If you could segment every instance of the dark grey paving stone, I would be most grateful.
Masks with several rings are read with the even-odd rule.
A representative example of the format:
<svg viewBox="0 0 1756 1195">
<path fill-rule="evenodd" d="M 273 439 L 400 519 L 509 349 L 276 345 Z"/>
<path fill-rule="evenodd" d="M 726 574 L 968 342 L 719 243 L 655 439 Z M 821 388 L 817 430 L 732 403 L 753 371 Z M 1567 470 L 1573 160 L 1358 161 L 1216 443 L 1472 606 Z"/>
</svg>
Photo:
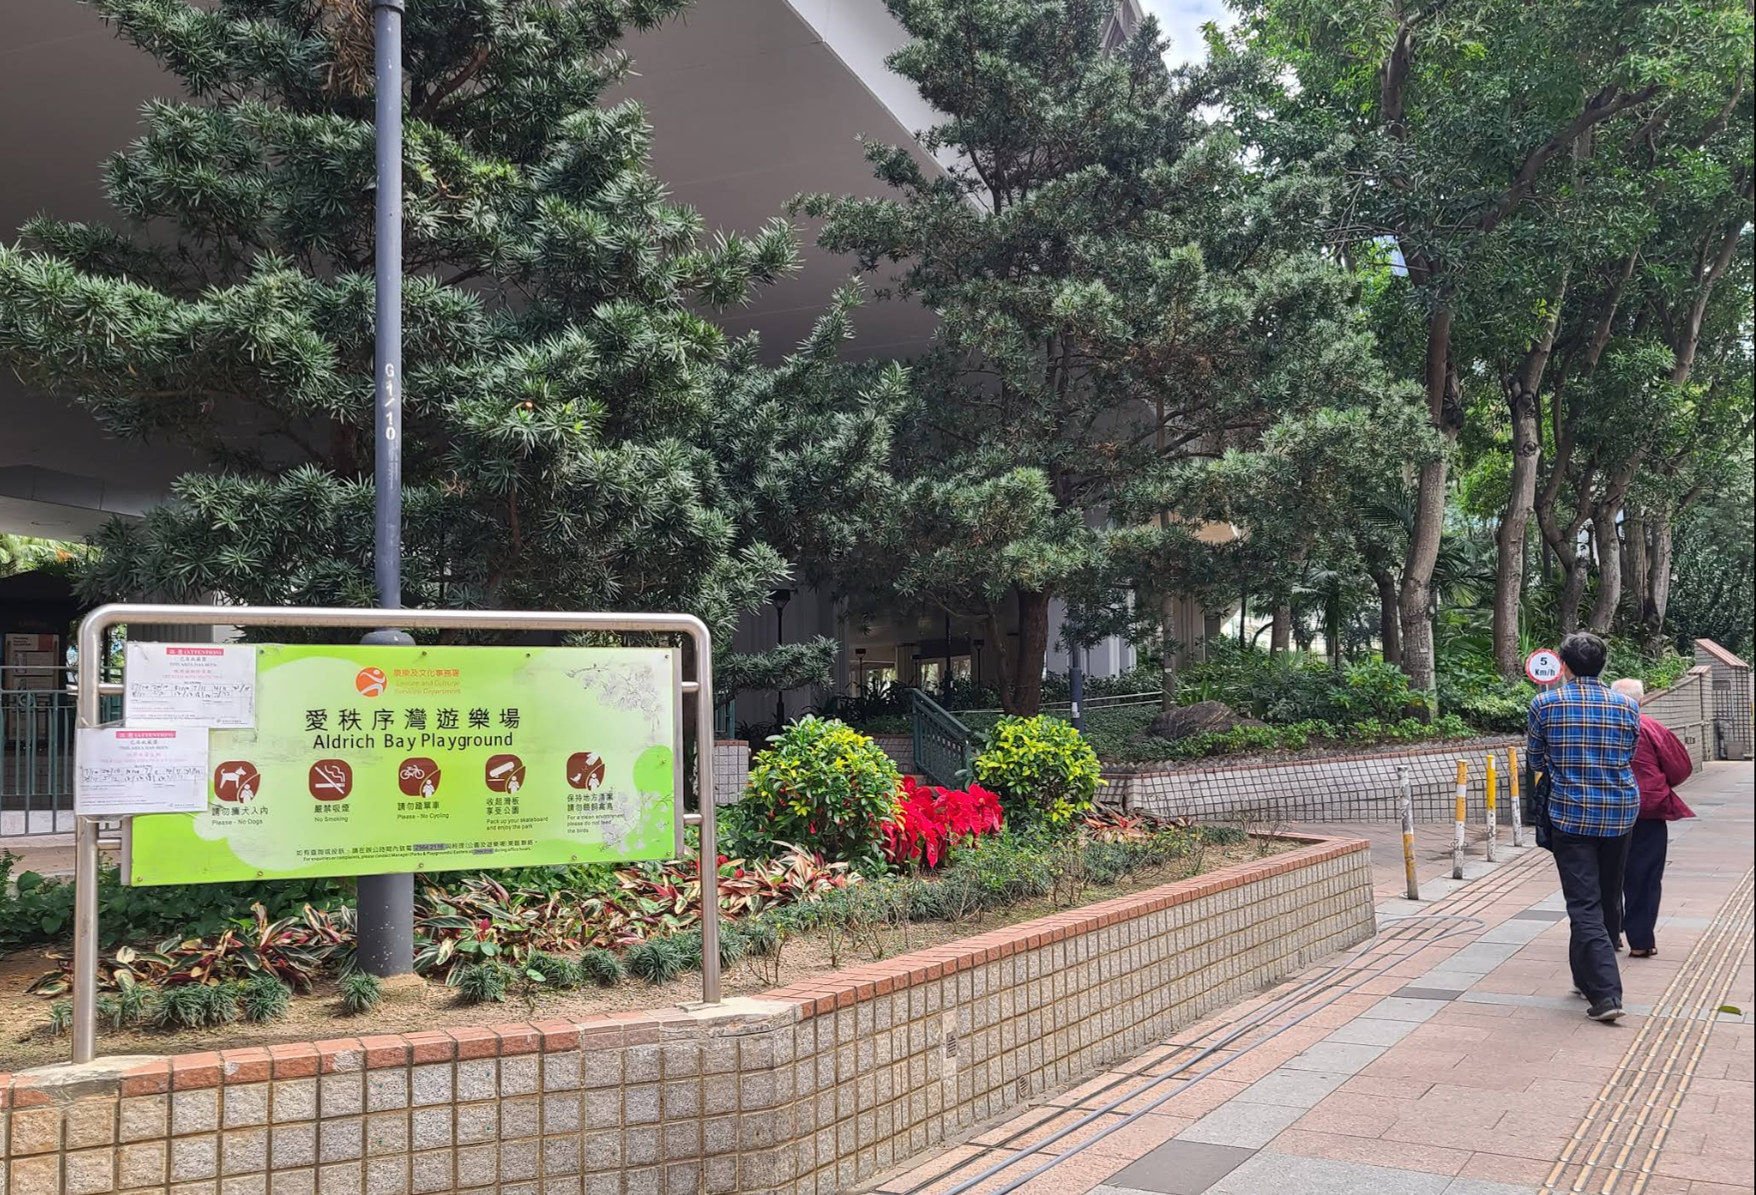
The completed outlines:
<svg viewBox="0 0 1756 1195">
<path fill-rule="evenodd" d="M 1172 1140 L 1159 1146 L 1108 1180 L 1106 1186 L 1152 1192 L 1162 1195 L 1202 1195 L 1217 1182 L 1253 1156 L 1256 1151 L 1252 1149 L 1190 1141 Z"/>
<path fill-rule="evenodd" d="M 1454 1001 L 1465 993 L 1463 989 L 1444 988 L 1410 985 L 1398 990 L 1397 996 L 1406 998 L 1445 1001 Z"/>
<path fill-rule="evenodd" d="M 1547 921 L 1552 922 L 1564 920 L 1566 916 L 1565 910 L 1531 908 L 1512 914 L 1509 920 Z"/>
</svg>

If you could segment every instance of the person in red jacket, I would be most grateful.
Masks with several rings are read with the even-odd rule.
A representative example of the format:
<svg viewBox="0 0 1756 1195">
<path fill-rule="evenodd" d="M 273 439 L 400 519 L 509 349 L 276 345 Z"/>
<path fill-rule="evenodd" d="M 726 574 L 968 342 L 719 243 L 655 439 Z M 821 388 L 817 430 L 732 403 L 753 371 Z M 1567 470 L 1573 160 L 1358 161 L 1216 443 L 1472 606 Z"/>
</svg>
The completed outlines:
<svg viewBox="0 0 1756 1195">
<path fill-rule="evenodd" d="M 1694 766 L 1685 746 L 1669 728 L 1643 713 L 1632 765 L 1640 791 L 1640 811 L 1631 838 L 1624 880 L 1624 926 L 1631 959 L 1656 956 L 1655 928 L 1660 906 L 1662 880 L 1668 846 L 1668 822 L 1696 816 L 1673 790 L 1691 775 Z M 1615 682 L 1612 688 L 1639 701 L 1645 690 L 1639 679 L 1627 678 Z"/>
</svg>

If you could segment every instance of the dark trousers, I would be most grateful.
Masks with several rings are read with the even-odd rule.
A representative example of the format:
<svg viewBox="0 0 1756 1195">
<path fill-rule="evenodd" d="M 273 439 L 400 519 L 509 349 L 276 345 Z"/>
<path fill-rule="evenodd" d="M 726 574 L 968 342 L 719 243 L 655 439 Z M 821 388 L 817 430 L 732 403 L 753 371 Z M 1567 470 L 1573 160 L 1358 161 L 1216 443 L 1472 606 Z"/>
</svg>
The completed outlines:
<svg viewBox="0 0 1756 1195">
<path fill-rule="evenodd" d="M 1597 837 L 1577 835 L 1558 830 L 1553 831 L 1551 847 L 1555 858 L 1570 923 L 1569 959 L 1575 987 L 1594 1003 L 1607 999 L 1621 1000 L 1622 988 L 1614 943 L 1622 933 L 1624 876 L 1631 836 Z"/>
<path fill-rule="evenodd" d="M 1668 824 L 1661 820 L 1639 820 L 1630 837 L 1624 884 L 1624 928 L 1630 950 L 1655 950 L 1655 926 L 1659 914 L 1663 876 L 1668 848 Z"/>
</svg>

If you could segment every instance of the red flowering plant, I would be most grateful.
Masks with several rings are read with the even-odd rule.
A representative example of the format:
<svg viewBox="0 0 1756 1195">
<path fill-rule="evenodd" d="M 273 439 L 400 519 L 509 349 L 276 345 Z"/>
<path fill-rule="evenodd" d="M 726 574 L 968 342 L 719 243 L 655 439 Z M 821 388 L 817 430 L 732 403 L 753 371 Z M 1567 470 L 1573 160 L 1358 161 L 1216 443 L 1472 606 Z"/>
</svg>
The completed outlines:
<svg viewBox="0 0 1756 1195">
<path fill-rule="evenodd" d="M 918 865 L 928 869 L 936 868 L 949 857 L 956 845 L 982 835 L 998 833 L 1004 824 L 999 799 L 993 792 L 974 784 L 963 790 L 919 784 L 911 777 L 903 777 L 897 815 L 881 824 L 883 858 L 893 866 Z"/>
</svg>

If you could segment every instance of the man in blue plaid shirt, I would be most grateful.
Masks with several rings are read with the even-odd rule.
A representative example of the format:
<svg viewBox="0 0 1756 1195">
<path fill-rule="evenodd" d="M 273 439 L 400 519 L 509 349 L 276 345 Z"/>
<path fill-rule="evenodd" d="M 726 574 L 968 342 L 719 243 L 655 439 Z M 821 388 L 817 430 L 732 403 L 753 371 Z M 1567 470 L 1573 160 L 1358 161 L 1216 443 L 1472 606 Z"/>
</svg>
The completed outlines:
<svg viewBox="0 0 1756 1195">
<path fill-rule="evenodd" d="M 1528 716 L 1527 767 L 1548 774 L 1552 847 L 1570 921 L 1570 962 L 1575 988 L 1590 1001 L 1589 1017 L 1609 1024 L 1623 1016 L 1621 982 L 1615 954 L 1621 931 L 1623 880 L 1631 835 L 1639 810 L 1639 791 L 1631 765 L 1641 723 L 1638 703 L 1606 686 L 1599 678 L 1608 655 L 1604 642 L 1593 634 L 1571 634 L 1560 646 L 1564 683 L 1535 697 Z"/>
</svg>

